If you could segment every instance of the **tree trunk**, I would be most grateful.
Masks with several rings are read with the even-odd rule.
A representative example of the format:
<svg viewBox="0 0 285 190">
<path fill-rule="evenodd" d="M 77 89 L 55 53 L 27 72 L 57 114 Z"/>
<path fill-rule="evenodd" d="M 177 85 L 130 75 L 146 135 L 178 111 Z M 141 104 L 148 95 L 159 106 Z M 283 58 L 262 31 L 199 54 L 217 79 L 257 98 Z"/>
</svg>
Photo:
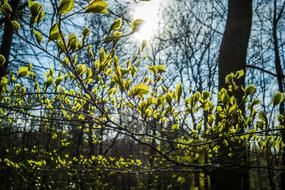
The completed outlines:
<svg viewBox="0 0 285 190">
<path fill-rule="evenodd" d="M 9 57 L 12 45 L 13 33 L 13 28 L 11 22 L 11 20 L 15 20 L 16 18 L 17 10 L 19 6 L 20 2 L 20 0 L 10 0 L 10 2 L 9 2 L 12 8 L 12 10 L 11 14 L 5 17 L 4 27 L 4 31 L 3 33 L 1 46 L 0 50 L 0 54 L 1 54 L 5 57 L 6 61 L 4 65 L 0 65 L 0 80 L 5 76 L 7 72 L 8 66 Z"/>
<path fill-rule="evenodd" d="M 218 83 L 219 90 L 227 87 L 225 80 L 226 75 L 230 74 L 231 72 L 235 73 L 237 71 L 244 70 L 245 72 L 247 51 L 251 28 L 252 22 L 252 0 L 228 0 L 228 12 L 226 25 L 220 49 L 219 60 L 219 85 Z M 213 170 L 211 178 L 211 184 L 213 188 L 218 190 L 229 189 L 234 189 L 238 190 L 243 189 L 248 189 L 249 184 L 245 184 L 248 180 L 249 176 L 247 171 L 244 172 L 242 168 L 217 168 Z M 235 96 L 240 109 L 244 111 L 245 107 L 242 99 L 243 95 L 241 88 L 232 94 Z M 238 150 L 243 152 L 234 154 L 233 164 L 238 165 L 236 157 L 241 154 L 244 154 L 243 159 L 239 161 L 241 163 L 246 160 L 246 152 L 245 148 L 241 147 L 242 148 Z M 236 81 L 238 86 L 245 86 L 245 77 L 243 77 Z"/>
<path fill-rule="evenodd" d="M 11 46 L 12 46 L 13 30 L 10 20 L 14 20 L 16 16 L 17 9 L 19 5 L 19 0 L 12 0 L 9 2 L 12 8 L 13 9 L 11 14 L 5 17 L 4 22 L 4 29 L 2 37 L 2 41 L 0 49 L 0 54 L 1 54 L 5 57 L 6 61 L 3 65 L 1 63 L 0 66 L 0 81 L 6 75 L 7 71 L 8 64 Z M 6 170 L 6 169 L 2 171 L 0 171 L 0 182 L 3 184 L 0 186 L 8 189 L 8 188 L 10 184 L 9 178 L 6 177 L 9 176 L 10 176 L 11 170 Z M 3 152 L 1 150 L 0 152 L 0 159 L 5 158 L 5 156 Z M 0 147 L 2 146 L 2 142 L 0 140 Z M 1 93 L 1 87 L 0 89 L 0 95 Z"/>
<path fill-rule="evenodd" d="M 224 33 L 220 49 L 219 60 L 219 90 L 226 87 L 225 79 L 226 75 L 230 74 L 231 72 L 235 72 L 241 70 L 245 71 L 246 65 L 246 61 L 247 49 L 250 35 L 252 20 L 252 0 L 238 0 L 240 1 L 232 0 L 228 0 L 228 11 L 226 27 Z M 242 102 L 242 93 L 238 92 L 235 94 L 238 102 Z M 245 85 L 245 77 L 243 77 L 239 80 L 237 85 Z"/>
<path fill-rule="evenodd" d="M 284 88 L 283 81 L 284 75 L 282 70 L 281 61 L 279 50 L 278 32 L 277 30 L 278 24 L 280 18 L 279 15 L 281 16 L 282 13 L 284 9 L 284 6 L 281 11 L 277 16 L 277 0 L 274 0 L 273 20 L 273 24 L 272 33 L 274 49 L 274 53 L 275 61 L 274 59 L 275 64 L 275 68 L 277 76 L 278 87 L 280 92 L 284 93 Z M 280 114 L 283 114 L 284 116 L 284 102 L 281 102 L 280 105 L 280 109 L 279 107 Z M 285 3 L 282 5 L 285 6 Z"/>
</svg>

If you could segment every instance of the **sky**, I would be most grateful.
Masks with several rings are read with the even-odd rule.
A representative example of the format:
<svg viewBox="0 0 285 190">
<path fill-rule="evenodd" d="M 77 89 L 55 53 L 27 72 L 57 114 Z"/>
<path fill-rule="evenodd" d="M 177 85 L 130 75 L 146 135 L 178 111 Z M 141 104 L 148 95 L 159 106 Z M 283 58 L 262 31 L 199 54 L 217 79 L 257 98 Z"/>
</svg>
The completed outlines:
<svg viewBox="0 0 285 190">
<path fill-rule="evenodd" d="M 133 19 L 143 19 L 144 23 L 139 32 L 134 35 L 134 39 L 138 40 L 139 41 L 145 40 L 149 41 L 150 40 L 157 34 L 158 34 L 160 30 L 159 26 L 161 21 L 163 21 L 162 14 L 161 14 L 166 7 L 170 5 L 172 0 L 152 0 L 150 1 L 144 1 L 136 3 L 131 7 L 131 15 Z"/>
</svg>

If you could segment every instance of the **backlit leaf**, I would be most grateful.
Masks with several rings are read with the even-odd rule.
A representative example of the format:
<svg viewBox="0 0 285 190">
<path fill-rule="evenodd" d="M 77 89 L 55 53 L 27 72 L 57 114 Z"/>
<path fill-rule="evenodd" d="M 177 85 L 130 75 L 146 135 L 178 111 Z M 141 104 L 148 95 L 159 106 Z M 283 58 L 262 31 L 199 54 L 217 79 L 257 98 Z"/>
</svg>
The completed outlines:
<svg viewBox="0 0 285 190">
<path fill-rule="evenodd" d="M 18 77 L 22 77 L 27 76 L 28 72 L 29 72 L 28 67 L 21 67 L 18 71 Z"/>
<path fill-rule="evenodd" d="M 74 0 L 61 0 L 59 8 L 59 12 L 62 14 L 66 14 L 70 12 L 74 7 Z"/>
<path fill-rule="evenodd" d="M 128 96 L 141 96 L 149 93 L 150 89 L 151 88 L 147 85 L 143 83 L 139 83 L 141 84 L 138 84 L 132 87 L 128 94 L 130 95 Z"/>
</svg>

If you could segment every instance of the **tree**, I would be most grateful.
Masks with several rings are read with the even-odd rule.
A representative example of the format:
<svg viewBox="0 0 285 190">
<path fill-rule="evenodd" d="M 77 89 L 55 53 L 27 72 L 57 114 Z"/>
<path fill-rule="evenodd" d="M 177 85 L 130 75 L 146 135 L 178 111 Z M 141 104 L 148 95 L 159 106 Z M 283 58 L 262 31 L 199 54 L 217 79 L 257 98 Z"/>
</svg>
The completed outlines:
<svg viewBox="0 0 285 190">
<path fill-rule="evenodd" d="M 70 29 L 69 19 L 82 14 L 95 14 L 99 17 L 112 13 L 106 1 L 97 1 L 84 2 L 79 6 L 74 6 L 75 1 L 63 0 L 59 2 L 53 0 L 51 5 L 41 4 L 36 1 L 29 1 L 29 17 L 27 22 L 24 18 L 22 26 L 29 28 L 28 37 L 21 33 L 21 28 L 14 32 L 23 43 L 52 58 L 59 69 L 55 69 L 48 64 L 49 60 L 41 59 L 46 68 L 39 71 L 31 64 L 25 65 L 6 74 L 0 82 L 1 91 L 0 96 L 0 132 L 1 166 L 0 173 L 3 180 L 0 188 L 26 188 L 43 189 L 48 188 L 87 189 L 95 187 L 101 189 L 143 187 L 188 189 L 195 186 L 203 187 L 203 176 L 208 176 L 213 169 L 239 168 L 240 164 L 236 160 L 241 157 L 233 145 L 240 147 L 250 147 L 251 153 L 263 155 L 269 150 L 275 149 L 275 159 L 281 154 L 284 144 L 278 134 L 284 127 L 284 118 L 279 117 L 278 124 L 272 112 L 268 115 L 257 108 L 259 101 L 254 99 L 256 89 L 253 85 L 245 86 L 241 96 L 239 82 L 245 75 L 241 70 L 226 76 L 225 89 L 220 90 L 215 98 L 211 92 L 201 89 L 183 94 L 188 91 L 184 85 L 175 82 L 167 87 L 164 84 L 168 75 L 166 67 L 155 59 L 159 49 L 154 49 L 154 59 L 150 61 L 145 59 L 146 44 L 142 43 L 134 55 L 122 58 L 119 54 L 118 49 L 120 43 L 125 43 L 122 39 L 127 38 L 137 31 L 142 23 L 141 20 L 128 21 L 116 17 L 98 30 L 103 32 L 95 42 L 95 48 L 92 39 L 87 40 L 94 31 L 84 27 Z M 284 98 L 280 92 L 273 97 L 273 108 L 283 102 Z M 240 104 L 237 94 L 249 102 L 245 113 Z M 124 33 L 122 29 L 123 22 L 129 22 L 130 26 Z M 207 39 L 205 49 L 207 50 L 211 39 Z M 47 14 L 53 19 L 44 17 L 47 10 L 52 11 Z M 219 118 L 219 126 L 214 122 Z M 248 167 L 256 167 L 253 162 Z M 98 151 L 94 151 L 93 147 L 98 147 Z M 218 105 L 213 102 L 218 99 Z"/>
<path fill-rule="evenodd" d="M 228 11 L 227 20 L 220 49 L 218 70 L 219 76 L 219 89 L 225 88 L 227 84 L 225 79 L 228 74 L 238 72 L 236 71 L 242 70 L 245 72 L 246 68 L 246 64 L 247 50 L 250 35 L 252 20 L 252 0 L 240 0 L 242 1 L 228 0 Z M 243 183 L 243 173 L 234 169 L 221 168 L 220 171 L 214 171 L 214 177 L 212 183 L 215 189 L 241 189 L 242 184 L 247 183 L 244 181 Z M 236 82 L 240 89 L 231 94 L 236 97 L 237 103 L 244 114 L 245 108 L 244 104 L 242 86 L 245 86 L 245 77 L 242 77 Z M 234 163 L 240 162 L 238 154 L 245 154 L 245 150 L 238 150 L 237 154 L 232 161 Z M 242 162 L 245 162 L 244 158 Z"/>
<path fill-rule="evenodd" d="M 13 33 L 14 30 L 13 25 L 11 21 L 17 22 L 16 20 L 18 12 L 18 8 L 20 4 L 20 0 L 11 0 L 9 3 L 7 1 L 3 1 L 3 6 L 2 10 L 6 15 L 5 19 L 4 20 L 4 33 L 3 31 L 1 46 L 0 53 L 3 57 L 5 61 L 6 62 L 1 63 L 0 66 L 0 79 L 1 79 L 6 75 L 8 67 L 9 58 L 11 47 L 12 47 Z M 11 10 L 6 7 L 5 4 L 7 5 L 9 4 L 11 6 Z"/>
<path fill-rule="evenodd" d="M 283 13 L 284 13 L 285 3 L 284 1 L 278 13 L 277 0 L 274 0 L 273 3 L 273 15 L 272 24 L 273 22 L 272 29 L 272 33 L 274 48 L 274 59 L 276 74 L 277 74 L 278 88 L 281 93 L 284 93 L 284 74 L 283 70 L 284 66 L 282 67 L 281 63 L 280 48 L 278 37 L 278 25 Z M 285 112 L 284 101 L 280 105 L 279 109 L 279 113 L 284 116 Z M 285 184 L 284 180 L 281 180 L 281 185 L 282 189 L 285 189 Z M 283 159 L 282 163 L 284 167 L 285 165 L 285 153 L 283 153 Z M 285 177 L 285 172 L 284 170 L 281 174 L 281 179 L 284 179 Z M 283 142 L 285 142 L 285 133 L 283 130 L 282 135 Z"/>
</svg>

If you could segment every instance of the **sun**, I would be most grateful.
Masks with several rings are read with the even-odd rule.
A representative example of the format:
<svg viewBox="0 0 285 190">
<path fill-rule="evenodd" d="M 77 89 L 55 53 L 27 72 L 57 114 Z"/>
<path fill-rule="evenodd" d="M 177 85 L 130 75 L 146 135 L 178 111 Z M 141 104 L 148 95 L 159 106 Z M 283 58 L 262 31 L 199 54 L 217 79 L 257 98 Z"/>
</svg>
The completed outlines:
<svg viewBox="0 0 285 190">
<path fill-rule="evenodd" d="M 162 3 L 163 1 L 165 5 L 166 0 L 151 0 L 153 1 L 145 2 L 141 2 L 136 5 L 133 9 L 132 14 L 133 19 L 140 19 L 144 20 L 144 24 L 141 26 L 139 31 L 134 34 L 134 39 L 140 41 L 146 40 L 149 41 L 157 34 L 158 34 L 160 29 L 161 15 L 161 9 L 163 8 Z"/>
</svg>

